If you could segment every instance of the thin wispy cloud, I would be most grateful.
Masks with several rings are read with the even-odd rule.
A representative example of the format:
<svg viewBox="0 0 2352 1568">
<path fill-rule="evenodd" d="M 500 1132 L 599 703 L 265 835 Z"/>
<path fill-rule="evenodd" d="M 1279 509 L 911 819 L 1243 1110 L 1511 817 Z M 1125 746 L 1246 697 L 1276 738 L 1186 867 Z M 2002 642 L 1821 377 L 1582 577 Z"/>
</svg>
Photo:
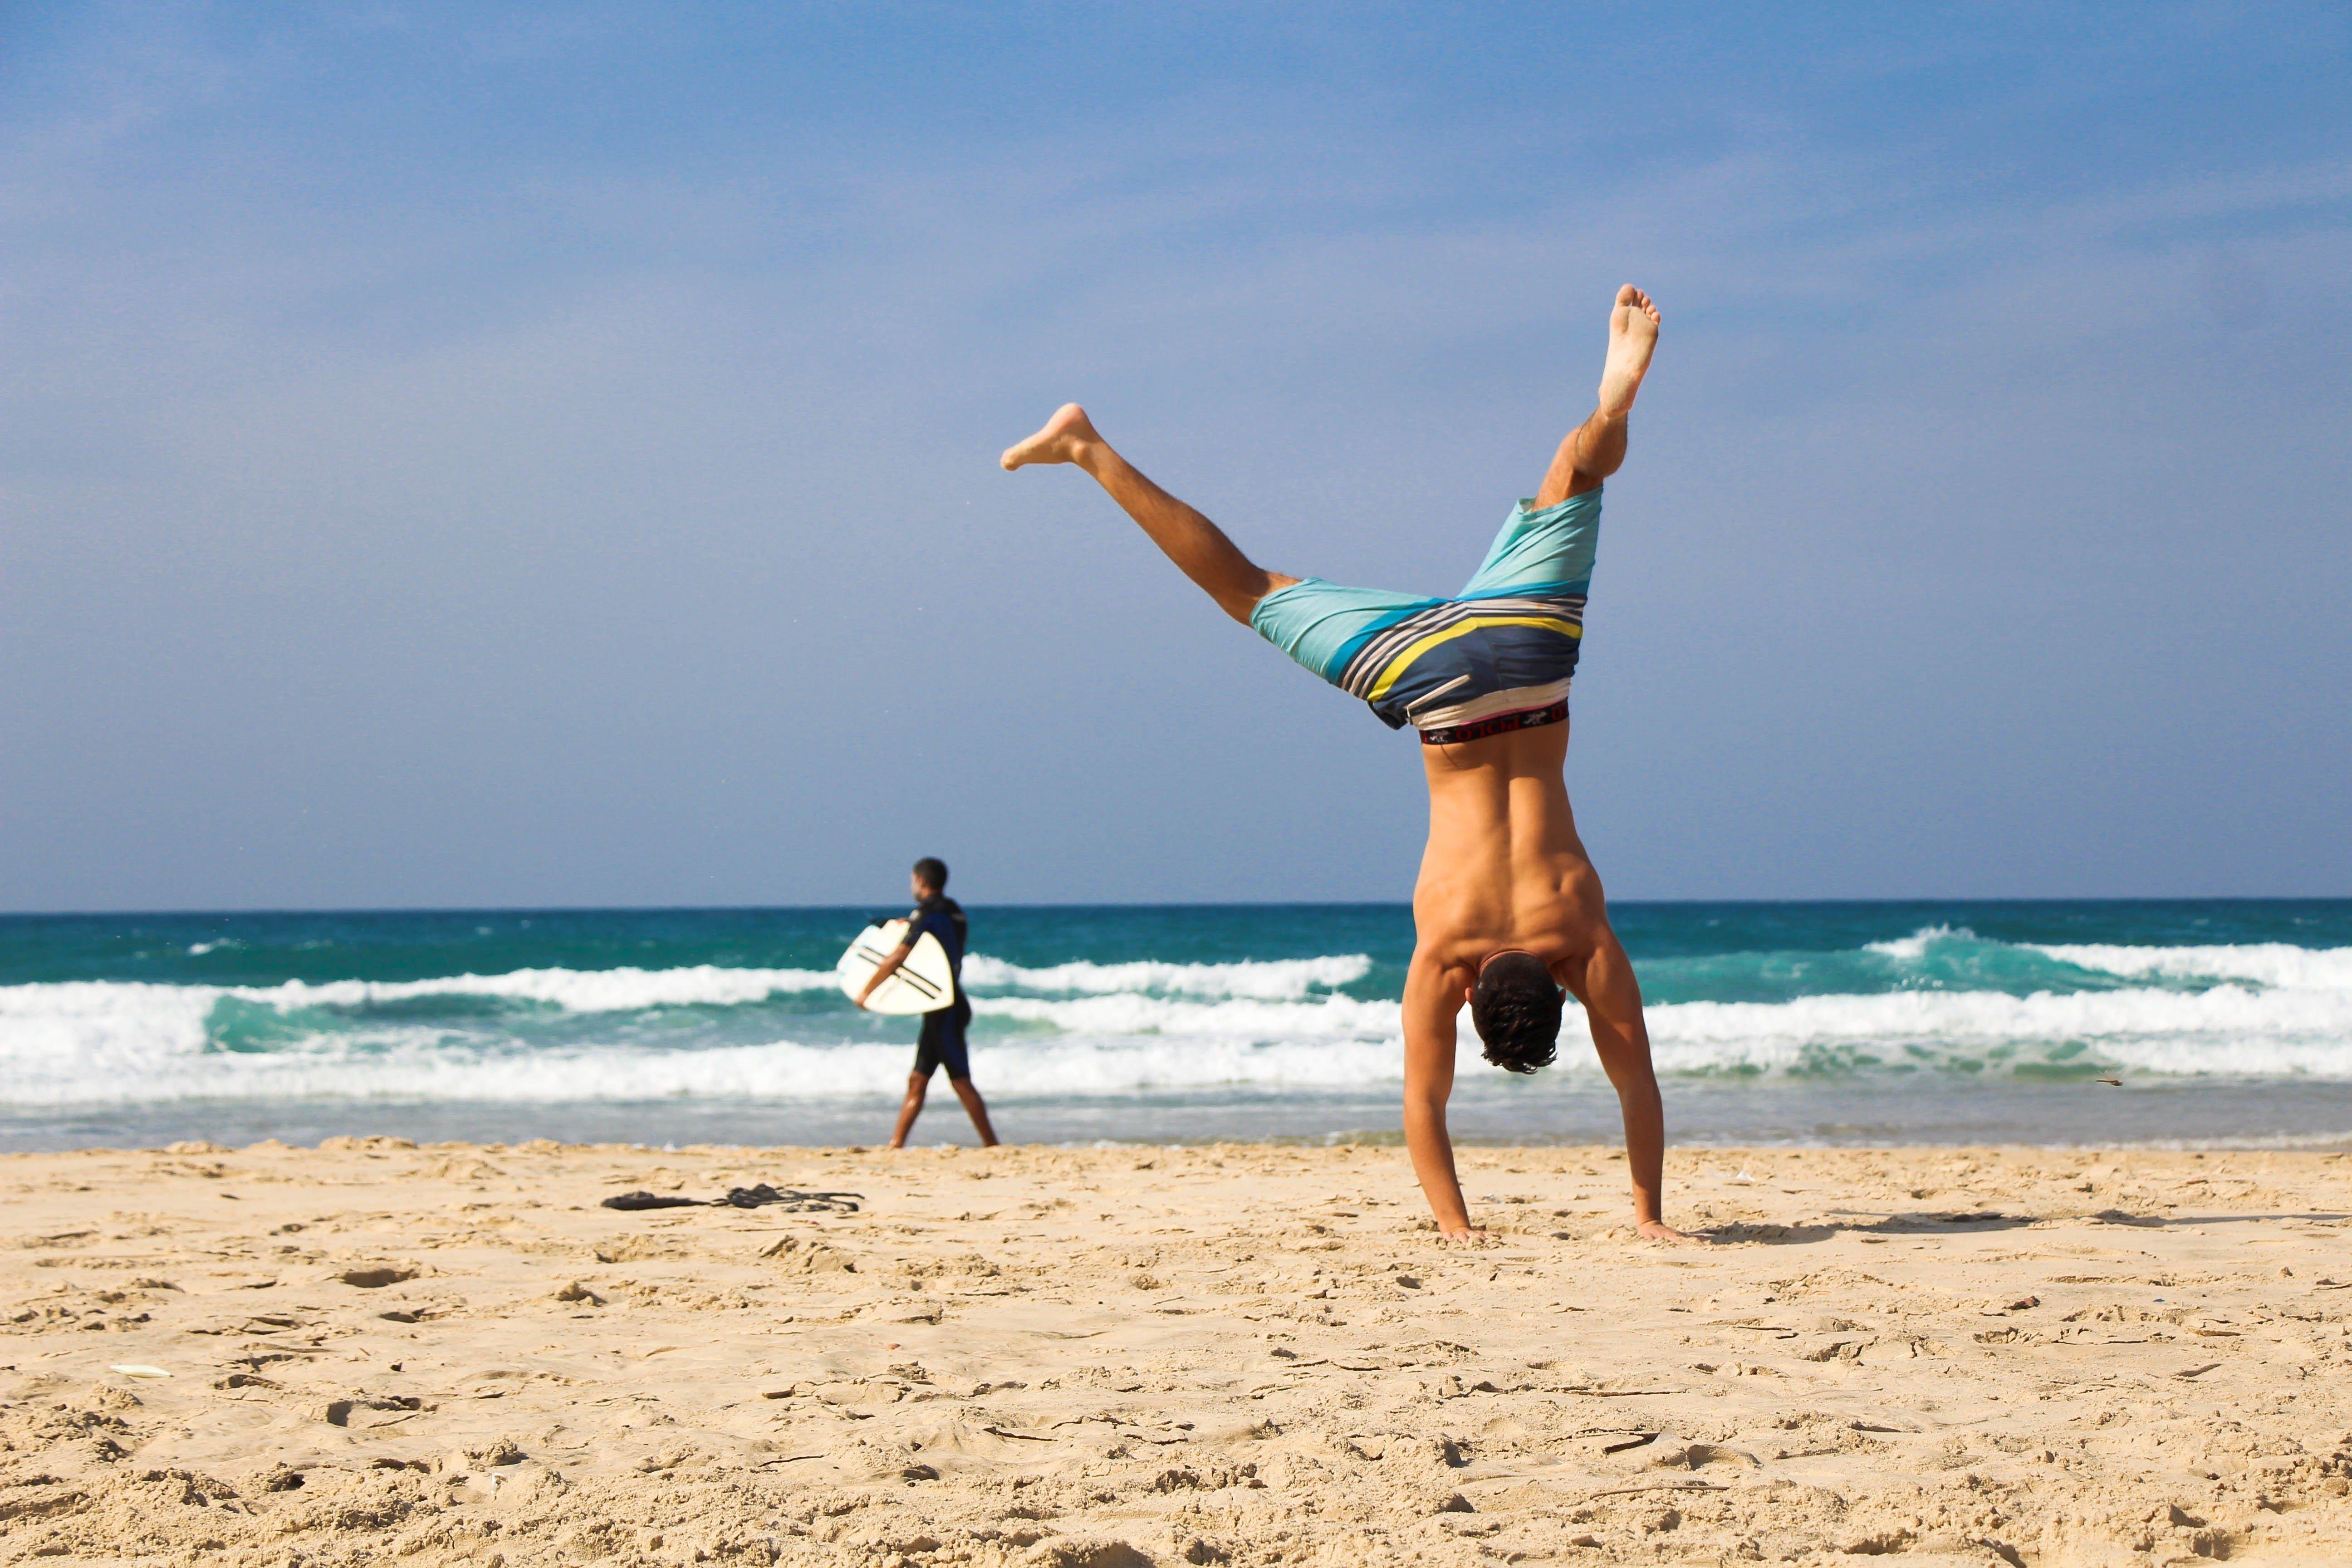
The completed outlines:
<svg viewBox="0 0 2352 1568">
<path fill-rule="evenodd" d="M 1421 811 L 1409 751 L 1205 608 L 1090 489 L 992 460 L 1064 396 L 1087 398 L 1146 467 L 1285 569 L 1448 591 L 1591 392 L 1606 290 L 1633 278 L 1662 299 L 1669 336 L 1608 516 L 1571 781 L 1620 896 L 2338 890 L 2352 858 L 2327 803 L 2352 749 L 2312 674 L 2352 658 L 2343 619 L 2352 147 L 2319 86 L 2347 29 L 2318 8 L 2245 39 L 2186 9 L 2094 36 L 1945 24 L 1733 35 L 1672 10 L 1636 50 L 1605 22 L 1456 19 L 1466 38 L 1311 12 L 1220 48 L 1217 20 L 1139 41 L 1104 23 L 1091 76 L 1022 54 L 1029 28 L 926 12 L 856 26 L 813 10 L 743 25 L 386 7 L 309 25 L 233 12 L 173 33 L 98 11 L 12 48 L 0 132 L 0 896 L 16 906 L 836 900 L 901 861 L 909 831 L 961 851 L 996 897 L 1390 897 L 1408 881 Z M 1551 78 L 1489 65 L 1497 58 L 1552 51 Z M 2182 116 L 2161 97 L 2194 76 L 2207 96 Z"/>
</svg>

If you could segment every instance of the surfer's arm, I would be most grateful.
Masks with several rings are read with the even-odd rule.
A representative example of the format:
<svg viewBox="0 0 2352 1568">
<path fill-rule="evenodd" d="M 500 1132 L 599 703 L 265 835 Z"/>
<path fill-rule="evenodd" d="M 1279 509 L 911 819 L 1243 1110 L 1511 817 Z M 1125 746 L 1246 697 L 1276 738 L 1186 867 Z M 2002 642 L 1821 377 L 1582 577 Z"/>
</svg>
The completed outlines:
<svg viewBox="0 0 2352 1568">
<path fill-rule="evenodd" d="M 1458 1181 L 1446 1121 L 1446 1108 L 1454 1079 L 1457 1021 L 1463 986 L 1444 964 L 1417 953 L 1409 969 L 1402 1005 L 1404 1063 L 1403 1127 L 1410 1156 L 1442 1235 L 1465 1238 L 1481 1234 L 1471 1226 Z"/>
<path fill-rule="evenodd" d="M 863 1008 L 871 994 L 901 967 L 912 952 L 914 943 L 911 940 L 900 946 L 879 964 L 866 981 L 854 1000 L 855 1005 Z"/>
</svg>

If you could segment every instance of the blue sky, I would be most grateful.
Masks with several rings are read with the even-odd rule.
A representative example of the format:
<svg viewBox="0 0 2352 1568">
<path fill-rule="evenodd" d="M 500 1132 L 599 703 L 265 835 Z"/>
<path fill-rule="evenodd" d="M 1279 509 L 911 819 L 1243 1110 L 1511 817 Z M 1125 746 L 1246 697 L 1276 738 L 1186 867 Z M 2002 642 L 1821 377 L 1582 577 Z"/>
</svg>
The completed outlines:
<svg viewBox="0 0 2352 1568">
<path fill-rule="evenodd" d="M 0 26 L 0 908 L 868 902 L 937 852 L 971 900 L 1404 898 L 1424 819 L 1414 746 L 1215 613 L 1078 474 L 997 471 L 995 452 L 1075 396 L 1132 458 L 1280 570 L 1432 593 L 1453 590 L 1591 396 L 1610 291 L 1631 279 L 1659 299 L 1666 333 L 1605 519 L 1569 772 L 1582 829 L 1617 897 L 2333 894 L 2352 892 L 2352 15 L 2339 6 L 9 6 Z"/>
</svg>

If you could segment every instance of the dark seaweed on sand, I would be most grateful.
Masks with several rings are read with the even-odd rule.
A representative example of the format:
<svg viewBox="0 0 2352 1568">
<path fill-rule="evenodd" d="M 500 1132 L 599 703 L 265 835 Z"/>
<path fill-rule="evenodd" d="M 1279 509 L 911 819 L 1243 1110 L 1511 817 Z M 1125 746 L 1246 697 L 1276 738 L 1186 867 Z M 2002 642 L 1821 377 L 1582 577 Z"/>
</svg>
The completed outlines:
<svg viewBox="0 0 2352 1568">
<path fill-rule="evenodd" d="M 731 1188 L 721 1197 L 707 1199 L 659 1194 L 639 1189 L 602 1199 L 602 1207 L 630 1211 L 691 1206 L 731 1206 L 745 1209 L 781 1205 L 789 1213 L 815 1212 L 849 1213 L 859 1211 L 862 1194 L 844 1192 L 823 1192 L 775 1188 L 766 1183 L 751 1186 Z"/>
</svg>

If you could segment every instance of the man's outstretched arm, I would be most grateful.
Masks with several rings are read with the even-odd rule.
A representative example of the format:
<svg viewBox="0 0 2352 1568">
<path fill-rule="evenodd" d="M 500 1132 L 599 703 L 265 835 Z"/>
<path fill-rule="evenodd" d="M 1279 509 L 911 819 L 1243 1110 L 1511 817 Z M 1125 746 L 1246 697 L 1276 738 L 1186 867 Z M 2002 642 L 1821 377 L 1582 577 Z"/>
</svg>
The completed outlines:
<svg viewBox="0 0 2352 1568">
<path fill-rule="evenodd" d="M 1454 1074 L 1457 1021 L 1463 988 L 1443 966 L 1416 956 L 1408 972 L 1402 1007 L 1405 1061 L 1403 1123 L 1409 1154 L 1442 1235 L 1462 1238 L 1482 1235 L 1471 1226 L 1458 1181 L 1446 1121 L 1446 1108 Z"/>
<path fill-rule="evenodd" d="M 1665 1138 L 1662 1102 L 1654 1069 L 1639 987 L 1630 962 L 1612 932 L 1606 932 L 1592 952 L 1558 964 L 1553 973 L 1584 1006 L 1597 1055 L 1619 1098 L 1638 1235 L 1651 1240 L 1684 1240 L 1683 1234 L 1667 1226 L 1663 1219 L 1663 1158 Z"/>
<path fill-rule="evenodd" d="M 854 1005 L 864 1009 L 871 994 L 901 967 L 913 951 L 914 936 L 921 934 L 918 930 L 877 966 L 853 1000 Z"/>
</svg>

